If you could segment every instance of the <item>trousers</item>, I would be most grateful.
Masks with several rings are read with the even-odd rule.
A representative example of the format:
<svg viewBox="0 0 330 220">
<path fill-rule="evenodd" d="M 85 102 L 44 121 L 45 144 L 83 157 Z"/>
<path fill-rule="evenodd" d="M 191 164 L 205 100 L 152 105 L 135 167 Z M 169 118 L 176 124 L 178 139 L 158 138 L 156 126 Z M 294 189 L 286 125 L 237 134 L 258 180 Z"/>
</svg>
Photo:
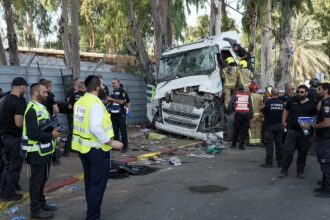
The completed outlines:
<svg viewBox="0 0 330 220">
<path fill-rule="evenodd" d="M 81 160 L 84 172 L 85 193 L 87 205 L 87 213 L 86 220 L 92 220 L 99 219 L 101 212 L 100 210 L 103 198 L 104 193 L 106 188 L 109 174 L 110 164 L 110 152 L 105 152 L 101 149 L 92 148 L 88 153 L 84 154 L 78 153 Z"/>
<path fill-rule="evenodd" d="M 250 118 L 249 114 L 244 114 L 236 112 L 235 114 L 234 121 L 234 128 L 232 145 L 236 145 L 237 142 L 239 142 L 239 147 L 243 147 L 244 146 L 250 124 Z"/>
<path fill-rule="evenodd" d="M 120 137 L 121 135 L 121 140 L 123 144 L 123 149 L 127 149 L 128 147 L 128 141 L 126 123 L 126 116 L 124 115 L 120 115 L 112 114 L 111 117 L 112 124 L 114 132 L 114 139 L 118 141 L 120 141 Z"/>
<path fill-rule="evenodd" d="M 265 128 L 265 136 L 266 156 L 266 161 L 265 159 L 266 164 L 272 165 L 273 164 L 274 146 L 275 144 L 275 152 L 277 163 L 280 164 L 282 163 L 282 148 L 283 142 L 282 144 L 283 133 L 283 129 L 281 124 L 276 124 L 278 125 L 272 125 L 267 128 Z"/>
<path fill-rule="evenodd" d="M 330 190 L 330 138 L 318 138 L 316 142 L 317 142 L 317 146 L 316 149 L 318 161 L 319 162 L 322 173 L 322 186 L 328 190 Z"/>
<path fill-rule="evenodd" d="M 261 144 L 262 130 L 262 121 L 260 116 L 255 114 L 253 118 L 251 124 L 250 122 L 249 137 L 249 144 L 254 145 L 259 145 Z"/>
</svg>

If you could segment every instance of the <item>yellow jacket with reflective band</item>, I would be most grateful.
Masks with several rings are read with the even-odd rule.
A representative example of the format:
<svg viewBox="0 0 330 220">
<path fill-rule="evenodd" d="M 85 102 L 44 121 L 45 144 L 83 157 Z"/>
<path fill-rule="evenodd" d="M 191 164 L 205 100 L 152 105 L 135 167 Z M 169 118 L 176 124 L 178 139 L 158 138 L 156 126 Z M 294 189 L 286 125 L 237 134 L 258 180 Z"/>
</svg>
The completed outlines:
<svg viewBox="0 0 330 220">
<path fill-rule="evenodd" d="M 55 140 L 50 143 L 42 144 L 41 144 L 37 141 L 32 140 L 28 139 L 26 132 L 27 131 L 25 118 L 26 120 L 26 113 L 32 108 L 34 109 L 37 115 L 37 122 L 39 126 L 40 121 L 45 120 L 50 120 L 49 114 L 45 106 L 42 105 L 33 101 L 30 101 L 26 109 L 24 116 L 23 124 L 22 143 L 22 150 L 24 150 L 28 153 L 33 152 L 38 152 L 40 156 L 45 156 L 51 154 L 55 151 Z"/>
<path fill-rule="evenodd" d="M 225 86 L 236 86 L 238 74 L 238 68 L 235 66 L 228 66 L 222 69 L 222 75 L 221 73 L 223 80 L 224 78 L 224 82 L 223 82 Z"/>
<path fill-rule="evenodd" d="M 241 84 L 242 85 L 246 85 L 250 83 L 251 81 L 252 79 L 253 81 L 254 76 L 253 72 L 246 68 L 241 68 L 239 72 L 239 81 Z"/>
<path fill-rule="evenodd" d="M 254 112 L 254 114 L 255 116 L 261 114 L 259 113 L 263 102 L 263 98 L 262 95 L 261 95 L 257 93 L 251 93 L 250 96 L 251 94 L 251 99 Z"/>
<path fill-rule="evenodd" d="M 72 149 L 84 154 L 89 152 L 91 148 L 100 148 L 104 151 L 108 151 L 112 148 L 108 145 L 103 144 L 98 141 L 97 137 L 90 133 L 90 112 L 94 103 L 96 103 L 102 106 L 104 112 L 102 122 L 102 128 L 111 139 L 114 136 L 110 116 L 104 105 L 101 100 L 97 97 L 89 93 L 87 93 L 77 101 L 74 106 L 73 126 Z"/>
</svg>

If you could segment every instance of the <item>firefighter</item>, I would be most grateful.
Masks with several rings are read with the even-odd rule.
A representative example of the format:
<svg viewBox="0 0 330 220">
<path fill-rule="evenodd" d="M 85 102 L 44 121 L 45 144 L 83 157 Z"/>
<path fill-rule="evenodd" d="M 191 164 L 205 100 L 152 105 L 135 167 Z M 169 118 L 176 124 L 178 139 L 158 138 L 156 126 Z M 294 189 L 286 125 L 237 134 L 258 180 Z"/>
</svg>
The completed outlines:
<svg viewBox="0 0 330 220">
<path fill-rule="evenodd" d="M 240 64 L 240 70 L 238 76 L 238 84 L 244 86 L 244 90 L 247 91 L 248 91 L 250 83 L 251 83 L 254 78 L 254 75 L 252 71 L 247 68 L 248 66 L 247 61 L 245 60 L 241 60 L 239 64 Z"/>
<path fill-rule="evenodd" d="M 258 87 L 258 85 L 254 82 L 252 82 L 249 87 L 250 91 L 251 100 L 254 113 L 251 123 L 249 131 L 249 145 L 260 145 L 261 143 L 262 122 L 262 114 L 260 114 L 260 110 L 263 102 L 263 96 L 257 93 Z"/>
<path fill-rule="evenodd" d="M 228 107 L 228 103 L 232 94 L 234 93 L 237 83 L 238 72 L 238 68 L 235 61 L 233 57 L 228 57 L 226 60 L 227 66 L 222 70 L 221 75 L 223 80 L 223 84 L 225 96 L 225 100 L 224 101 L 226 109 Z"/>
<path fill-rule="evenodd" d="M 240 86 L 239 87 L 239 91 L 233 96 L 228 105 L 228 108 L 234 110 L 234 130 L 232 143 L 231 148 L 236 148 L 236 145 L 238 141 L 239 143 L 239 149 L 244 150 L 246 150 L 244 146 L 250 124 L 250 120 L 252 119 L 253 115 L 253 111 L 251 97 L 247 91 L 244 91 L 244 87 Z"/>
</svg>

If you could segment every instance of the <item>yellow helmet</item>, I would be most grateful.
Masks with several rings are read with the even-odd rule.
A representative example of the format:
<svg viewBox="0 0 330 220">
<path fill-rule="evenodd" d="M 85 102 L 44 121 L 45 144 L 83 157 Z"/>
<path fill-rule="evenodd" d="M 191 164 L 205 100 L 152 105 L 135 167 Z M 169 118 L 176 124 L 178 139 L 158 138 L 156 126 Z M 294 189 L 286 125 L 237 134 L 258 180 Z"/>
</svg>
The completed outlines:
<svg viewBox="0 0 330 220">
<path fill-rule="evenodd" d="M 229 57 L 227 58 L 226 59 L 226 63 L 229 64 L 236 62 L 235 61 L 233 57 Z"/>
<path fill-rule="evenodd" d="M 242 68 L 247 68 L 247 61 L 243 60 L 242 59 L 239 63 Z"/>
</svg>

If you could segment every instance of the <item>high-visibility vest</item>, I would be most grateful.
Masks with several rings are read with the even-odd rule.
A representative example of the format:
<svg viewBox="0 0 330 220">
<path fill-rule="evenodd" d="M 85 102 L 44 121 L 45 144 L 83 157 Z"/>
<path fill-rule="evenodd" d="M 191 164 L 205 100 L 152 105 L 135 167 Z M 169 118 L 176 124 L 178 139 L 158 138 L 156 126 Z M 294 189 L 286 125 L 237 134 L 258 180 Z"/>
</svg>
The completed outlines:
<svg viewBox="0 0 330 220">
<path fill-rule="evenodd" d="M 251 93 L 251 97 L 252 105 L 254 113 L 254 116 L 258 116 L 259 114 L 260 109 L 263 102 L 263 98 L 262 95 L 261 95 L 257 93 Z"/>
<path fill-rule="evenodd" d="M 103 149 L 101 150 L 106 151 L 111 150 L 111 146 L 104 144 L 100 143 L 95 135 L 90 132 L 90 112 L 94 103 L 96 103 L 102 106 L 104 115 L 102 121 L 102 128 L 111 139 L 114 136 L 110 115 L 101 100 L 97 97 L 89 93 L 87 93 L 77 101 L 74 106 L 73 126 L 72 149 L 84 154 L 89 152 L 91 148 Z"/>
<path fill-rule="evenodd" d="M 236 108 L 235 106 L 235 112 L 244 113 L 248 113 L 250 112 L 249 105 L 249 94 L 245 92 L 241 93 L 243 92 L 238 92 L 236 93 L 237 99 L 237 100 L 235 104 Z"/>
<path fill-rule="evenodd" d="M 147 84 L 147 92 L 146 90 L 147 96 L 147 100 L 148 102 L 152 102 L 154 98 L 155 94 L 155 86 L 150 84 Z"/>
<path fill-rule="evenodd" d="M 26 115 L 27 113 L 31 108 L 35 110 L 37 118 L 37 122 L 40 126 L 40 122 L 44 120 L 49 120 L 50 122 L 50 117 L 46 107 L 39 103 L 33 102 L 35 101 L 30 101 L 26 109 L 24 116 L 23 124 L 22 143 L 21 148 L 22 146 L 22 150 L 27 152 L 28 153 L 34 152 L 38 152 L 40 156 L 45 156 L 51 154 L 55 151 L 55 139 L 51 142 L 47 143 L 39 143 L 39 141 L 32 140 L 28 138 L 27 134 L 26 121 Z"/>
</svg>

